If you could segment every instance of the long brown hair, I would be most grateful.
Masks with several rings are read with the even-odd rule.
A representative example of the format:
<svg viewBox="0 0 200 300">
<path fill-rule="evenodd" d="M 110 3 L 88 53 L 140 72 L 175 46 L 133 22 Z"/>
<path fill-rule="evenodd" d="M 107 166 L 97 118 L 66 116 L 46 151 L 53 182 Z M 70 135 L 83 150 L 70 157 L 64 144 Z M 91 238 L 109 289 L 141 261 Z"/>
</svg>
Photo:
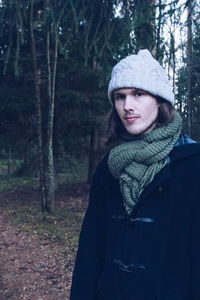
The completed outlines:
<svg viewBox="0 0 200 300">
<path fill-rule="evenodd" d="M 118 137 L 119 137 L 119 133 L 123 127 L 123 126 L 115 108 L 113 104 L 113 107 L 109 113 L 107 117 L 107 123 L 106 134 L 107 140 L 106 144 L 109 145 L 115 143 Z M 158 112 L 158 114 L 156 122 L 156 127 L 160 127 L 169 124 L 173 119 L 175 114 L 175 110 L 173 106 L 169 102 L 158 96 L 155 97 L 159 105 Z"/>
</svg>

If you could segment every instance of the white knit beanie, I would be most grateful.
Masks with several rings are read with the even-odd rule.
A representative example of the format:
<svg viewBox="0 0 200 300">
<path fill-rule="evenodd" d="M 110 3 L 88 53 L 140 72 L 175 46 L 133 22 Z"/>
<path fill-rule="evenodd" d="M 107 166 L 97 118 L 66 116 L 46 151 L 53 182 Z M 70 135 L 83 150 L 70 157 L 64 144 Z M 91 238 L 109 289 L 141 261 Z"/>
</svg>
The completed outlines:
<svg viewBox="0 0 200 300">
<path fill-rule="evenodd" d="M 110 101 L 112 102 L 112 94 L 114 90 L 122 88 L 134 88 L 141 89 L 150 93 L 155 96 L 159 96 L 168 101 L 173 105 L 175 101 L 174 94 L 166 73 L 163 68 L 158 61 L 153 58 L 150 52 L 146 49 L 138 51 L 140 52 L 136 55 L 132 55 L 128 56 L 115 65 L 112 72 L 111 79 L 109 83 L 108 90 L 108 96 Z"/>
</svg>

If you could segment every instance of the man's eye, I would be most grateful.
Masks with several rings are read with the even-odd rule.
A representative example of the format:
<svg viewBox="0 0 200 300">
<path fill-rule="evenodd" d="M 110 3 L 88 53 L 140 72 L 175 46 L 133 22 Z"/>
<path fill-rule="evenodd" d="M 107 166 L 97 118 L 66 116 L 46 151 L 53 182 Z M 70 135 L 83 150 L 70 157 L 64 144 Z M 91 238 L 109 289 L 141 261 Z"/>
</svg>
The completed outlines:
<svg viewBox="0 0 200 300">
<path fill-rule="evenodd" d="M 140 97 L 141 96 L 144 94 L 141 92 L 136 92 L 135 95 Z"/>
<path fill-rule="evenodd" d="M 115 96 L 114 94 L 114 100 L 122 100 L 126 97 L 125 96 L 120 94 L 116 94 Z"/>
</svg>

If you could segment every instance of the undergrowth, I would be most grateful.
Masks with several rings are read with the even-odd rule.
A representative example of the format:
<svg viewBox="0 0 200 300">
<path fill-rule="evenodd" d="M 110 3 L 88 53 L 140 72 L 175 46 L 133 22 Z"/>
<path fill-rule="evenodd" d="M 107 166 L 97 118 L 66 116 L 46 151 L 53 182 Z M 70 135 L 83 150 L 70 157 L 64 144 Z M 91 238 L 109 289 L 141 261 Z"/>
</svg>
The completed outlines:
<svg viewBox="0 0 200 300">
<path fill-rule="evenodd" d="M 31 208 L 12 210 L 11 213 L 12 219 L 15 224 L 19 226 L 23 230 L 27 231 L 31 231 L 37 234 L 43 238 L 47 238 L 63 246 L 67 245 L 71 250 L 75 250 L 77 246 L 78 237 L 81 223 L 83 216 L 83 212 L 79 212 L 75 213 L 76 212 L 70 210 L 70 208 L 64 207 L 56 209 L 53 215 L 46 215 L 44 218 L 41 212 L 37 208 L 32 206 Z"/>
<path fill-rule="evenodd" d="M 35 180 L 23 178 L 1 178 L 0 181 L 0 207 L 8 212 L 11 220 L 20 230 L 30 231 L 31 232 L 38 235 L 41 239 L 48 239 L 56 243 L 61 246 L 67 247 L 68 251 L 76 251 L 79 233 L 82 221 L 86 206 L 87 190 L 86 188 L 81 191 L 81 187 L 77 185 L 77 188 L 68 186 L 63 189 L 56 195 L 56 207 L 53 214 L 43 215 L 40 206 L 40 195 L 37 189 L 37 184 Z M 80 193 L 75 193 L 78 189 Z"/>
<path fill-rule="evenodd" d="M 6 175 L 0 175 L 0 192 L 11 191 L 17 191 L 21 189 L 36 188 L 38 187 L 38 181 L 36 178 L 22 177 L 18 177 Z"/>
</svg>

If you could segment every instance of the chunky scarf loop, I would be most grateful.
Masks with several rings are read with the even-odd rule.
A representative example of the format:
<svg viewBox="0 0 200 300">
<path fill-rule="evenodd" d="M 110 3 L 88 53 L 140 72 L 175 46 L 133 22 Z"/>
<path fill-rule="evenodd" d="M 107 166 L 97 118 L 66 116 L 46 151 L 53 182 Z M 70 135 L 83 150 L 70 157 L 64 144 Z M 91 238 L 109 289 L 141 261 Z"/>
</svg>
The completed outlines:
<svg viewBox="0 0 200 300">
<path fill-rule="evenodd" d="M 125 207 L 128 214 L 131 212 L 140 195 L 146 186 L 152 181 L 154 177 L 166 164 L 168 155 L 173 148 L 178 139 L 182 129 L 182 123 L 180 115 L 176 112 L 175 117 L 168 125 L 156 128 L 149 133 L 136 136 L 128 134 L 122 137 L 120 144 L 113 148 L 109 154 L 108 163 L 109 169 L 111 173 L 115 178 L 119 179 L 120 187 L 123 197 Z"/>
</svg>

